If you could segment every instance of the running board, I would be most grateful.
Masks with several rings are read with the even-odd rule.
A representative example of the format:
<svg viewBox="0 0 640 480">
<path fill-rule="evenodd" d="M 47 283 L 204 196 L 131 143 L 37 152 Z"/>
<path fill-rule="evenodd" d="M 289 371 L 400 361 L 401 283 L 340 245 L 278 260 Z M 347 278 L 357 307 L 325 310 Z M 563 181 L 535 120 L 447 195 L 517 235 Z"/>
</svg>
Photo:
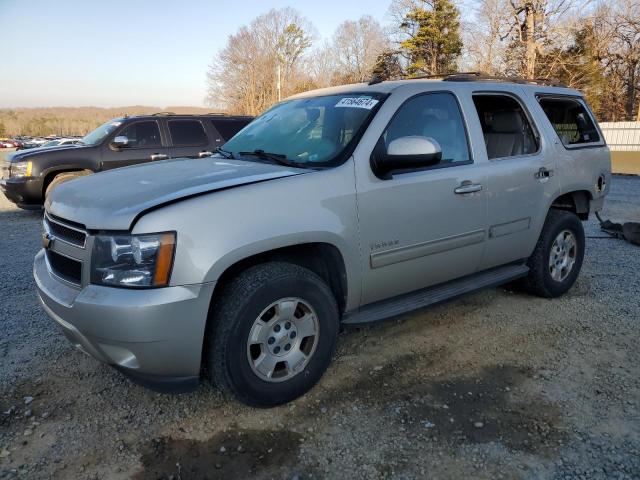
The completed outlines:
<svg viewBox="0 0 640 480">
<path fill-rule="evenodd" d="M 466 294 L 487 288 L 495 287 L 527 275 L 530 269 L 525 265 L 517 264 L 511 264 L 506 266 L 500 267 L 477 273 L 455 280 L 390 299 L 374 303 L 343 315 L 342 324 L 347 325 L 361 325 L 376 322 L 459 297 Z"/>
</svg>

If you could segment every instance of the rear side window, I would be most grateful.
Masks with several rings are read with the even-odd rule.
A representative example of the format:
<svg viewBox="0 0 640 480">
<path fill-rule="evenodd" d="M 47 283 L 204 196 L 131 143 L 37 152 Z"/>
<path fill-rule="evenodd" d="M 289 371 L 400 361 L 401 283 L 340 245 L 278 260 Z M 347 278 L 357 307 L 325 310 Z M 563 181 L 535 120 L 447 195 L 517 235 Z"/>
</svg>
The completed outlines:
<svg viewBox="0 0 640 480">
<path fill-rule="evenodd" d="M 153 148 L 161 146 L 161 140 L 159 128 L 157 122 L 153 121 L 143 121 L 134 123 L 128 126 L 117 135 L 128 137 L 128 148 Z"/>
<path fill-rule="evenodd" d="M 218 132 L 221 136 L 224 142 L 230 139 L 238 132 L 243 128 L 249 123 L 248 121 L 230 120 L 213 120 L 212 122 L 214 127 Z"/>
<path fill-rule="evenodd" d="M 539 102 L 548 119 L 564 145 L 569 146 L 600 142 L 600 136 L 594 123 L 591 117 L 584 106 L 580 101 L 569 98 L 554 98 L 540 97 Z"/>
<path fill-rule="evenodd" d="M 194 120 L 170 120 L 168 123 L 171 137 L 174 146 L 187 146 L 202 145 L 207 143 L 207 137 L 201 122 Z"/>
<path fill-rule="evenodd" d="M 505 158 L 530 154 L 537 152 L 539 148 L 538 138 L 527 115 L 519 102 L 513 97 L 506 95 L 491 95 L 484 94 L 472 96 L 480 120 L 488 156 L 488 159 Z"/>
<path fill-rule="evenodd" d="M 470 156 L 465 129 L 458 104 L 454 96 L 449 93 L 432 93 L 419 95 L 411 98 L 402 105 L 390 122 L 382 137 L 386 147 L 395 139 L 407 136 L 421 136 L 435 139 L 442 149 L 442 158 L 439 166 L 459 162 L 470 162 Z"/>
</svg>

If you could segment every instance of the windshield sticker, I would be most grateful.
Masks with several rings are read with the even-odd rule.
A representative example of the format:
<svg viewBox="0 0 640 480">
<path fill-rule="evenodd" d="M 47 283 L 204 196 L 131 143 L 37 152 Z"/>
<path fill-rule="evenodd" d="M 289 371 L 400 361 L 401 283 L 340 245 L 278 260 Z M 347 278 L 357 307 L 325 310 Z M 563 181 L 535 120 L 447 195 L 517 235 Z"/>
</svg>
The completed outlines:
<svg viewBox="0 0 640 480">
<path fill-rule="evenodd" d="M 363 108 L 369 110 L 373 108 L 379 101 L 379 100 L 368 97 L 346 97 L 348 98 L 343 98 L 334 106 L 337 108 Z"/>
</svg>

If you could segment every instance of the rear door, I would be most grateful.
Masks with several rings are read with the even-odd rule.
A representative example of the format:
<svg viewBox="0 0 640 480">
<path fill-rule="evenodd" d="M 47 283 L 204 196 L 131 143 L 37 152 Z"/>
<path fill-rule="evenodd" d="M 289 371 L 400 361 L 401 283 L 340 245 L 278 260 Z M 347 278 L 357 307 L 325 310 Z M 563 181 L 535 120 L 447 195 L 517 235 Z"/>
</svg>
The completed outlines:
<svg viewBox="0 0 640 480">
<path fill-rule="evenodd" d="M 209 156 L 213 153 L 211 144 L 204 125 L 200 119 L 192 118 L 179 118 L 173 119 L 169 118 L 167 121 L 167 126 L 170 142 L 169 152 L 172 158 L 197 158 Z"/>
<path fill-rule="evenodd" d="M 168 158 L 168 153 L 163 141 L 161 126 L 158 120 L 147 120 L 137 120 L 127 123 L 113 134 L 109 140 L 102 145 L 102 169 L 105 170 L 154 161 Z M 112 147 L 111 143 L 116 136 L 126 136 L 129 144 L 125 147 L 119 148 Z"/>
<path fill-rule="evenodd" d="M 485 143 L 484 154 L 488 165 L 486 185 L 488 197 L 488 238 L 485 253 L 480 268 L 485 269 L 526 258 L 532 252 L 546 217 L 548 207 L 557 191 L 557 177 L 552 145 L 540 127 L 541 121 L 538 114 L 525 106 L 524 93 L 521 87 L 492 87 L 492 91 L 476 89 L 472 94 L 477 115 L 473 120 L 480 123 Z"/>
</svg>

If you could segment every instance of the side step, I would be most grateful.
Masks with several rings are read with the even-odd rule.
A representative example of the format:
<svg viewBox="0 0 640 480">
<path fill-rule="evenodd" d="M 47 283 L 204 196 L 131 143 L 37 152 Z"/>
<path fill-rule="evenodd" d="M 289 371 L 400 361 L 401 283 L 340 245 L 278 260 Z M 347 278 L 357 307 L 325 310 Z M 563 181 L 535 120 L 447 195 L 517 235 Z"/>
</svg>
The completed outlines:
<svg viewBox="0 0 640 480">
<path fill-rule="evenodd" d="M 526 265 L 516 264 L 510 264 L 470 275 L 465 277 L 407 294 L 374 303 L 348 313 L 344 315 L 342 321 L 343 325 L 360 325 L 372 323 L 407 313 L 422 308 L 433 305 L 476 291 L 487 288 L 495 287 L 527 275 L 529 270 Z"/>
</svg>

